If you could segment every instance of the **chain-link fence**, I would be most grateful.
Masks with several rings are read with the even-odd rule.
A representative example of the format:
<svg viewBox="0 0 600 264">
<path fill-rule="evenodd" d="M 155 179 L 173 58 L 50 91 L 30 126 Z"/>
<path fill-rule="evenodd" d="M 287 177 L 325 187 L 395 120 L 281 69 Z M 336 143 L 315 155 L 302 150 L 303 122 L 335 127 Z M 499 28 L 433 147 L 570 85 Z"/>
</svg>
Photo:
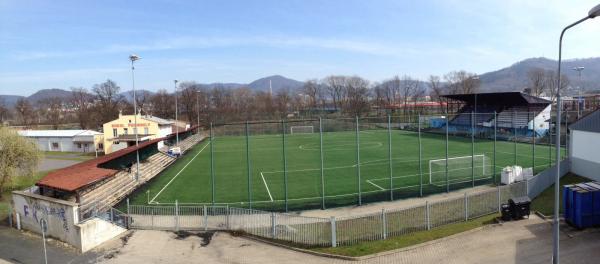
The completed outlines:
<svg viewBox="0 0 600 264">
<path fill-rule="evenodd" d="M 555 149 L 552 145 L 553 125 L 536 113 L 528 112 L 506 111 L 498 113 L 470 113 L 427 115 L 408 115 L 380 117 L 321 119 L 211 124 L 209 154 L 201 161 L 207 168 L 199 173 L 198 195 L 187 195 L 188 199 L 177 197 L 159 197 L 156 202 L 164 204 L 173 203 L 176 198 L 186 204 L 230 205 L 236 207 L 274 211 L 326 208 L 421 196 L 481 185 L 499 183 L 502 168 L 515 165 L 530 168 L 537 173 L 553 165 Z M 562 146 L 565 156 L 567 139 L 565 132 Z"/>
<path fill-rule="evenodd" d="M 350 245 L 366 241 L 381 240 L 393 236 L 399 236 L 414 232 L 427 230 L 445 225 L 464 221 L 499 211 L 500 205 L 512 197 L 527 195 L 528 185 L 525 181 L 477 192 L 467 193 L 461 197 L 432 202 L 425 202 L 421 205 L 402 209 L 386 210 L 370 214 L 336 218 L 305 217 L 297 215 L 223 206 L 155 205 L 128 205 L 127 214 L 131 228 L 166 230 L 224 230 L 239 231 L 259 237 L 281 241 L 304 247 L 314 247 Z"/>
</svg>

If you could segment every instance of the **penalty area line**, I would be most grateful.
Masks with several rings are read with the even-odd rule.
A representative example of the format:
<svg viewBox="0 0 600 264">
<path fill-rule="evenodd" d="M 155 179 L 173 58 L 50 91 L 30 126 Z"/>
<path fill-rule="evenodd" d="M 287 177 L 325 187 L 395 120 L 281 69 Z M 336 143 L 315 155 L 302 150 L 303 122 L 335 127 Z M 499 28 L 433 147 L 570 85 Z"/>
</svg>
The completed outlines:
<svg viewBox="0 0 600 264">
<path fill-rule="evenodd" d="M 369 180 L 367 180 L 365 181 L 376 187 L 380 189 L 381 190 L 386 190 L 384 188 L 374 183 Z"/>
<path fill-rule="evenodd" d="M 272 203 L 274 200 L 271 194 L 265 179 L 263 174 L 264 173 L 260 172 L 261 177 L 263 181 L 265 187 L 268 193 L 269 197 Z"/>
<path fill-rule="evenodd" d="M 149 203 L 153 203 L 156 198 L 180 175 L 180 173 L 184 171 L 191 162 L 195 160 L 195 158 L 212 142 L 210 142 L 204 146 L 186 165 L 164 186 L 150 201 Z"/>
</svg>

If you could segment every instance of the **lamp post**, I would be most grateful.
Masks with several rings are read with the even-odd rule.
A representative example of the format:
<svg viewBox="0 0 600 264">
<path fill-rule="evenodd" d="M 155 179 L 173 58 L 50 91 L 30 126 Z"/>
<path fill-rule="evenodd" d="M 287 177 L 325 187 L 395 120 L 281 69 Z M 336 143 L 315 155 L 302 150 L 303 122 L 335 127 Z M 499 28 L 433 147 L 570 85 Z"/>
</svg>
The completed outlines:
<svg viewBox="0 0 600 264">
<path fill-rule="evenodd" d="M 553 255 L 552 259 L 554 264 L 560 263 L 559 256 L 559 213 L 560 201 L 559 197 L 560 187 L 559 183 L 560 181 L 560 155 L 561 151 L 560 146 L 560 136 L 561 104 L 560 98 L 561 76 L 562 45 L 563 36 L 566 31 L 567 30 L 585 21 L 585 20 L 594 18 L 600 15 L 600 4 L 590 10 L 587 16 L 569 25 L 562 30 L 559 40 L 558 74 L 557 93 L 556 91 L 557 104 L 556 129 L 556 164 L 554 208 L 553 231 Z"/>
<path fill-rule="evenodd" d="M 578 73 L 579 83 L 578 92 L 577 109 L 577 118 L 578 120 L 581 116 L 581 109 L 582 105 L 581 104 L 582 100 L 582 96 L 581 77 L 581 72 L 586 68 L 582 66 L 578 66 L 580 67 L 575 67 L 571 70 L 577 71 Z"/>
<path fill-rule="evenodd" d="M 177 85 L 178 81 L 176 78 L 174 81 L 175 99 L 175 118 L 176 136 L 176 146 L 179 146 L 179 133 L 178 115 L 178 102 Z"/>
<path fill-rule="evenodd" d="M 134 110 L 134 132 L 135 136 L 136 152 L 136 166 L 135 181 L 139 180 L 139 165 L 140 161 L 139 156 L 138 141 L 139 143 L 138 137 L 137 116 L 138 115 L 137 110 L 136 92 L 135 88 L 134 67 L 134 62 L 141 59 L 142 58 L 135 54 L 132 54 L 128 57 L 131 61 L 132 83 L 133 96 Z"/>
<path fill-rule="evenodd" d="M 199 127 L 200 111 L 199 101 L 199 97 L 200 91 L 196 91 L 197 111 L 197 127 Z M 198 128 L 197 129 L 198 131 Z"/>
</svg>

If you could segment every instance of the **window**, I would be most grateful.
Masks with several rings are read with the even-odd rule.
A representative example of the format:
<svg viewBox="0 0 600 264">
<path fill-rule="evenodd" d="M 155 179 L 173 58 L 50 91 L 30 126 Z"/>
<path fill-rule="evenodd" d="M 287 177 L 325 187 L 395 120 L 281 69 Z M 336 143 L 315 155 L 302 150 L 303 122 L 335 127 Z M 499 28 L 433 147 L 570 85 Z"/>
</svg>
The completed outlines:
<svg viewBox="0 0 600 264">
<path fill-rule="evenodd" d="M 59 143 L 57 142 L 52 142 L 51 146 L 53 150 L 55 149 L 59 149 Z"/>
<path fill-rule="evenodd" d="M 113 137 L 118 137 L 117 131 L 116 127 L 114 130 L 113 128 Z"/>
<path fill-rule="evenodd" d="M 77 143 L 77 148 L 81 149 L 82 148 L 82 144 L 81 143 Z"/>
<path fill-rule="evenodd" d="M 124 134 L 127 135 L 128 133 L 128 128 L 124 128 L 123 131 L 124 129 Z"/>
<path fill-rule="evenodd" d="M 144 130 L 144 134 L 147 135 L 149 134 L 149 131 L 147 127 L 145 127 Z"/>
<path fill-rule="evenodd" d="M 98 147 L 99 149 L 103 149 L 103 143 L 99 143 Z"/>
</svg>

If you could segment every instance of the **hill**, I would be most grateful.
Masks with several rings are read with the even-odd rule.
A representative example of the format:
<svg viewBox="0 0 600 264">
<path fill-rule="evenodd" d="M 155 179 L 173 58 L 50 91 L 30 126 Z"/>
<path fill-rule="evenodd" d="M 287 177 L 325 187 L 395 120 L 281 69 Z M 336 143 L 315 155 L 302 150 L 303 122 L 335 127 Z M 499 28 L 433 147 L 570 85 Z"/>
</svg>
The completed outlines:
<svg viewBox="0 0 600 264">
<path fill-rule="evenodd" d="M 486 73 L 480 75 L 481 82 L 483 91 L 487 92 L 520 91 L 529 85 L 528 72 L 533 69 L 538 68 L 545 70 L 549 70 L 556 71 L 557 67 L 557 61 L 544 58 L 531 58 L 516 63 L 508 67 L 499 70 Z M 579 59 L 563 61 L 563 72 L 570 80 L 571 86 L 576 87 L 581 87 L 585 90 L 596 90 L 600 89 L 600 58 L 589 58 L 585 59 Z M 575 67 L 585 67 L 581 74 L 581 82 L 576 71 L 571 70 Z"/>
<path fill-rule="evenodd" d="M 54 89 L 43 89 L 27 97 L 27 98 L 31 103 L 35 104 L 40 101 L 49 98 L 57 97 L 62 98 L 68 98 L 72 95 L 71 91 L 68 91 L 60 89 L 52 88 Z"/>
<path fill-rule="evenodd" d="M 252 82 L 247 85 L 251 90 L 264 91 L 269 91 L 270 83 L 274 92 L 279 90 L 288 88 L 289 89 L 296 89 L 302 87 L 304 83 L 302 82 L 287 78 L 280 75 L 273 75 L 256 80 Z"/>
<path fill-rule="evenodd" d="M 13 107 L 16 102 L 21 98 L 25 98 L 23 96 L 11 95 L 0 95 L 0 102 L 2 102 L 8 106 L 9 107 Z"/>
</svg>

